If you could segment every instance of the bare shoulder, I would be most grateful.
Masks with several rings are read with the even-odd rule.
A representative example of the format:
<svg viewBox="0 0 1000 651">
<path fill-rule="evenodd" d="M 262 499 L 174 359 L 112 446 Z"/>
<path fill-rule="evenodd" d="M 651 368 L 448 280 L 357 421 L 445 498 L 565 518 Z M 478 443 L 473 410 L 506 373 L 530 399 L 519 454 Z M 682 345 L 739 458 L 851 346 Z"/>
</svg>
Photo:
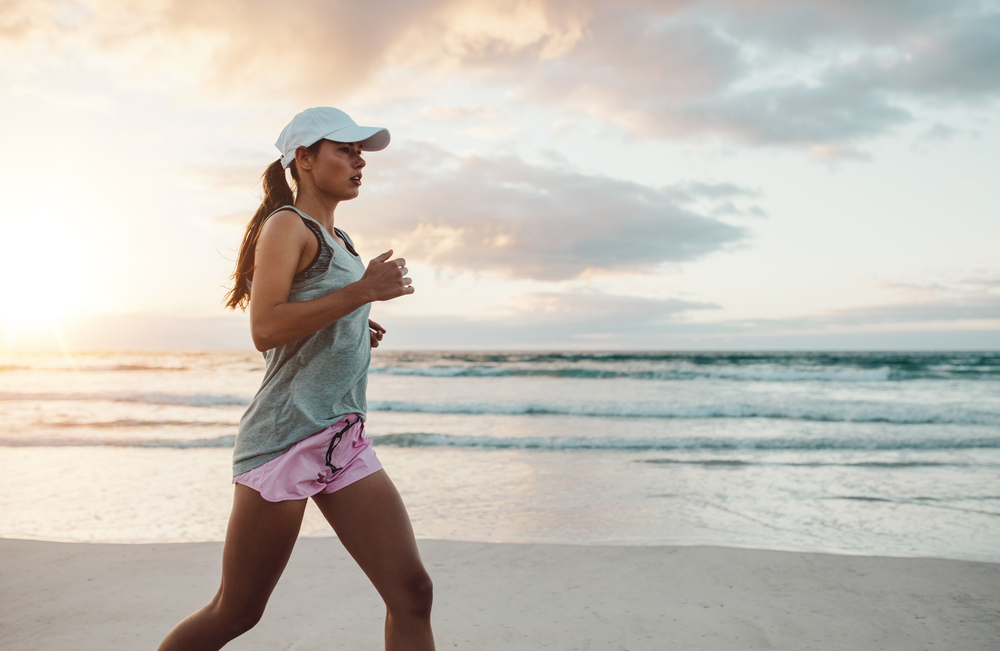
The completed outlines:
<svg viewBox="0 0 1000 651">
<path fill-rule="evenodd" d="M 264 223 L 261 229 L 258 244 L 267 244 L 272 242 L 285 244 L 299 242 L 304 244 L 310 235 L 308 228 L 304 225 L 300 216 L 294 211 L 289 209 L 277 212 L 269 217 Z"/>
</svg>

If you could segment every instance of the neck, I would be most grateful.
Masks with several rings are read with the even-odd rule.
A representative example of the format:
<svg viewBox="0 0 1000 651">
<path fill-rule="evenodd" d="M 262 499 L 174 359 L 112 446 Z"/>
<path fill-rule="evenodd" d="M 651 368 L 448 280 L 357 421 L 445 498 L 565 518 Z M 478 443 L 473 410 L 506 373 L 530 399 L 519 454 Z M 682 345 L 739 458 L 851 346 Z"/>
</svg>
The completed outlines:
<svg viewBox="0 0 1000 651">
<path fill-rule="evenodd" d="M 340 201 L 335 199 L 318 195 L 314 193 L 300 192 L 295 202 L 295 207 L 308 215 L 325 227 L 332 235 L 334 232 L 334 212 Z"/>
</svg>

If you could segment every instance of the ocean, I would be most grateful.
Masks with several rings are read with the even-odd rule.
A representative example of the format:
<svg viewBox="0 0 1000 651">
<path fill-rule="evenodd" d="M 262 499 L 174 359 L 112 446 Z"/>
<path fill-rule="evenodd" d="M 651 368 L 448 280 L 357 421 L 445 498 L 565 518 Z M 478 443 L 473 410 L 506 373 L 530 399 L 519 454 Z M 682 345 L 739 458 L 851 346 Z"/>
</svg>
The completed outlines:
<svg viewBox="0 0 1000 651">
<path fill-rule="evenodd" d="M 1000 561 L 1000 353 L 994 352 L 403 352 L 375 350 L 370 374 L 367 430 L 407 504 L 418 537 L 506 542 L 714 545 L 815 552 Z M 230 458 L 238 420 L 262 379 L 263 359 L 254 351 L 58 354 L 0 353 L 0 537 L 90 542 L 167 542 L 223 540 L 232 497 Z M 333 535 L 312 504 L 301 529 L 304 536 Z"/>
</svg>

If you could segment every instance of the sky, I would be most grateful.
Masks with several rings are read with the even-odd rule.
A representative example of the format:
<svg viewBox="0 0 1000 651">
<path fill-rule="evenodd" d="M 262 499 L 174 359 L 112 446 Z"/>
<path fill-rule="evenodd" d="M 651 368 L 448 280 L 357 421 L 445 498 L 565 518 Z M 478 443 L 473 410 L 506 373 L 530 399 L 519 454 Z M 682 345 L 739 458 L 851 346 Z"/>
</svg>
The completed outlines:
<svg viewBox="0 0 1000 651">
<path fill-rule="evenodd" d="M 399 349 L 1000 349 L 1000 6 L 998 1 L 900 0 L 647 0 L 401 1 L 379 2 L 224 0 L 2 0 L 0 15 L 0 349 L 252 349 L 246 315 L 221 306 L 244 226 L 260 202 L 260 174 L 278 155 L 273 141 L 295 113 L 310 106 L 337 106 L 361 124 L 389 128 L 393 141 L 385 151 L 369 153 L 360 197 L 337 208 L 336 225 L 351 234 L 366 261 L 389 248 L 406 258 L 416 293 L 373 306 L 372 317 L 388 329 L 384 346 Z"/>
</svg>

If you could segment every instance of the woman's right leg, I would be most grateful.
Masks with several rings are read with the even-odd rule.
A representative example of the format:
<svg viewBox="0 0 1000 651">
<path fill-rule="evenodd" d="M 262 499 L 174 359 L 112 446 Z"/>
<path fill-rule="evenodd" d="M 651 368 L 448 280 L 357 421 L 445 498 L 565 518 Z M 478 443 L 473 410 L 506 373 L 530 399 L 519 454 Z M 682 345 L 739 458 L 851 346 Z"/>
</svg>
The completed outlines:
<svg viewBox="0 0 1000 651">
<path fill-rule="evenodd" d="M 224 545 L 222 581 L 218 592 L 211 602 L 179 623 L 162 642 L 159 651 L 215 651 L 254 626 L 260 618 L 270 595 L 287 563 L 299 532 L 306 503 L 305 499 L 273 503 L 264 500 L 258 492 L 236 483 L 233 508 Z"/>
<path fill-rule="evenodd" d="M 333 527 L 341 542 L 370 579 L 386 604 L 385 647 L 387 651 L 433 651 L 435 647 L 431 627 L 432 584 L 420 558 L 412 527 L 404 505 L 394 485 L 384 470 L 380 470 L 333 493 L 316 495 L 312 498 Z"/>
</svg>

